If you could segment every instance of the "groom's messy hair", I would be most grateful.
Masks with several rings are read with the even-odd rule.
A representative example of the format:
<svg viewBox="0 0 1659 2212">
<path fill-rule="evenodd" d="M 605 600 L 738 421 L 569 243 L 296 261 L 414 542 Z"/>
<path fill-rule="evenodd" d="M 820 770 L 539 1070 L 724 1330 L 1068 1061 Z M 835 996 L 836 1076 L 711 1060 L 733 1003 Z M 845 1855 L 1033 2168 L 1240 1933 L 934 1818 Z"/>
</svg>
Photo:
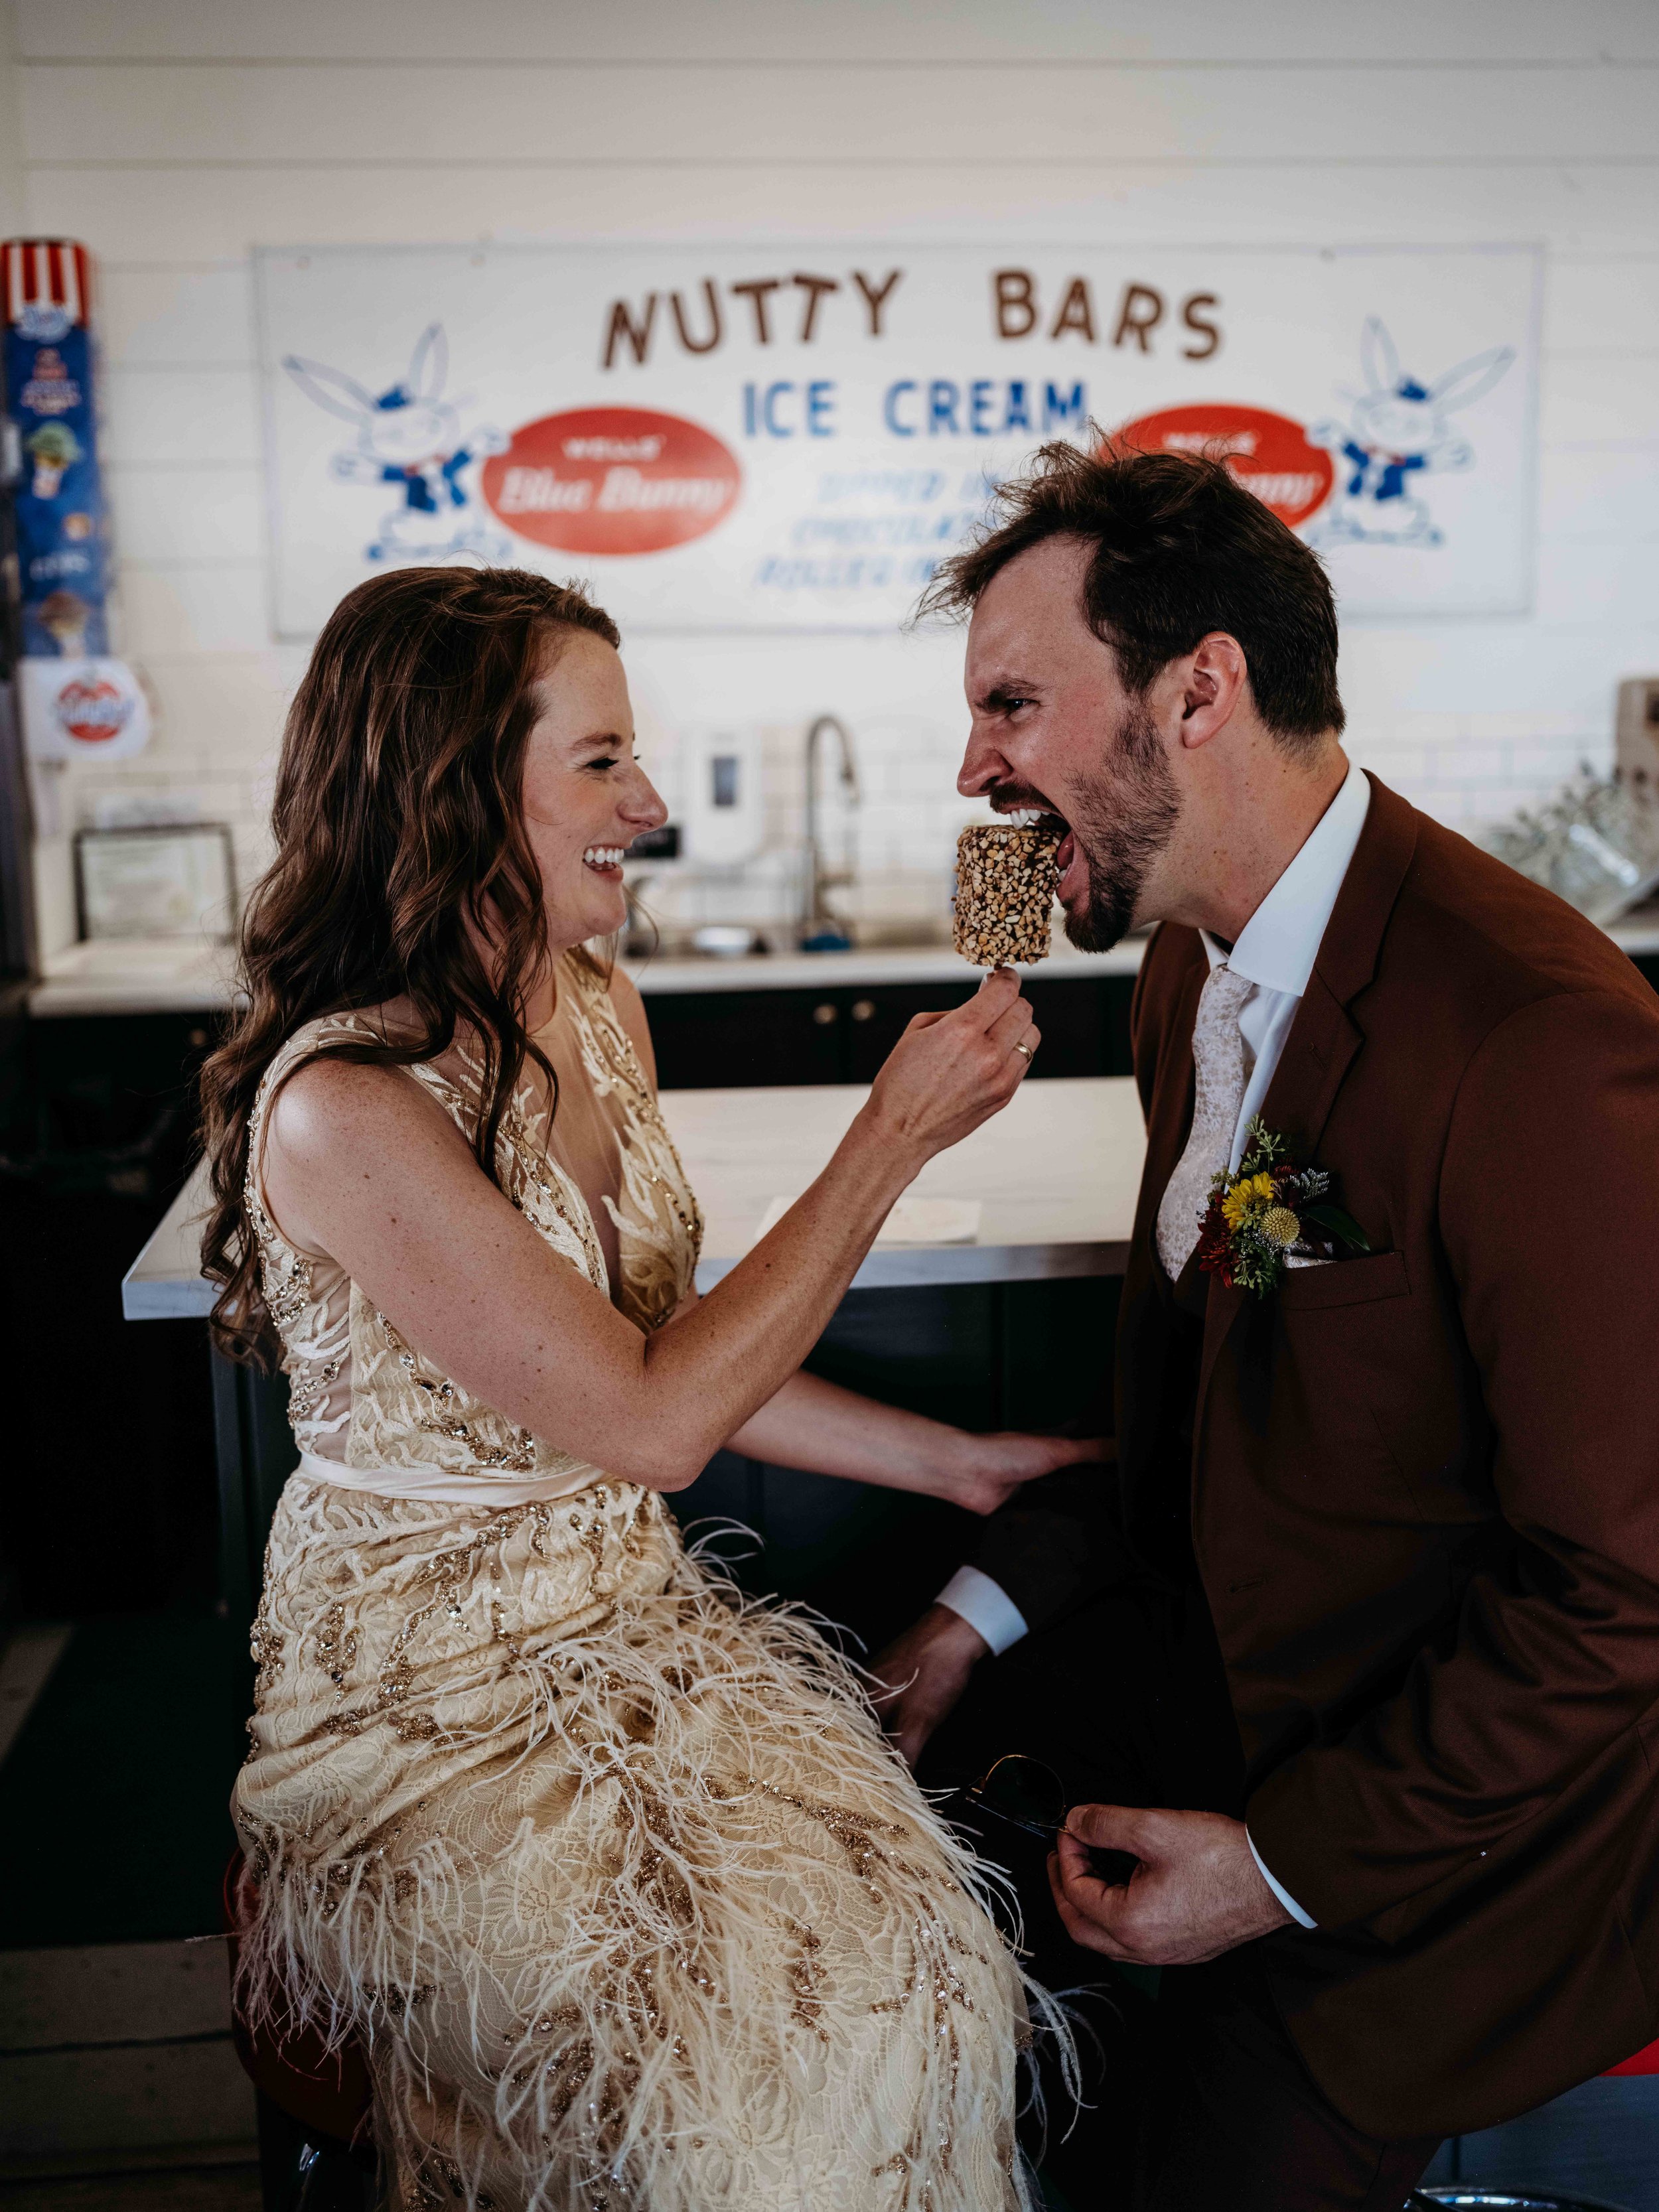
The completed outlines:
<svg viewBox="0 0 1659 2212">
<path fill-rule="evenodd" d="M 1264 724 L 1291 750 L 1304 750 L 1325 732 L 1341 732 L 1346 719 L 1337 685 L 1338 629 L 1331 586 L 1319 556 L 1216 459 L 1196 454 L 1143 451 L 1097 436 L 1085 448 L 1061 441 L 1040 448 L 1027 472 L 998 488 L 985 530 L 964 550 L 942 563 L 920 603 L 917 615 L 967 616 L 1000 570 L 1021 553 L 1053 537 L 1072 538 L 1092 545 L 1082 610 L 1092 630 L 1114 650 L 1125 687 L 1139 696 L 1168 663 L 1193 651 L 1206 635 L 1224 630 L 1243 648 L 1255 705 Z"/>
</svg>

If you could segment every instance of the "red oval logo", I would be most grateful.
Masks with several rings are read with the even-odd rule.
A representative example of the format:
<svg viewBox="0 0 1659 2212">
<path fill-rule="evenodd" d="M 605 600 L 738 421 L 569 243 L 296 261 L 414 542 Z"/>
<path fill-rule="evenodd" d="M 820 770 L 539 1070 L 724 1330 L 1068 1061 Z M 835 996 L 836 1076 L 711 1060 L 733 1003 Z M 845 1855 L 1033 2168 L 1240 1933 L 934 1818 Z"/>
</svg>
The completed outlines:
<svg viewBox="0 0 1659 2212">
<path fill-rule="evenodd" d="M 1192 403 L 1149 413 L 1122 427 L 1117 437 L 1144 450 L 1203 453 L 1222 459 L 1234 478 L 1292 528 L 1311 516 L 1330 495 L 1334 473 L 1331 454 L 1308 443 L 1302 424 L 1264 409 L 1226 403 Z"/>
<path fill-rule="evenodd" d="M 483 496 L 496 516 L 519 536 L 562 551 L 626 556 L 663 550 L 696 540 L 716 526 L 735 505 L 742 484 L 739 462 L 718 437 L 694 422 L 666 414 L 625 406 L 574 410 L 538 419 L 514 432 L 507 452 L 487 459 L 482 475 Z"/>
<path fill-rule="evenodd" d="M 119 735 L 131 716 L 132 702 L 116 685 L 102 678 L 90 682 L 72 680 L 59 690 L 54 706 L 62 727 L 78 742 L 93 744 L 111 741 Z"/>
</svg>

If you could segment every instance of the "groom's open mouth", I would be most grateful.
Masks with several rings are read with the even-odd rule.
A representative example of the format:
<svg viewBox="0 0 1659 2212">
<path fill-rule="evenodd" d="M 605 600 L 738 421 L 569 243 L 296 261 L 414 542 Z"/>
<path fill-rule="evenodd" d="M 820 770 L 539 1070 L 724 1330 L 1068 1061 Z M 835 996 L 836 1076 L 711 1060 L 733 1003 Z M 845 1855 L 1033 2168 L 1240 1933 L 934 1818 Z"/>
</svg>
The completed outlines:
<svg viewBox="0 0 1659 2212">
<path fill-rule="evenodd" d="M 1016 827 L 1036 829 L 1056 838 L 1055 863 L 1060 875 L 1057 895 L 1061 904 L 1069 909 L 1074 902 L 1087 895 L 1087 865 L 1069 822 L 1039 793 L 1027 791 L 991 793 L 992 810 L 1006 817 Z"/>
</svg>

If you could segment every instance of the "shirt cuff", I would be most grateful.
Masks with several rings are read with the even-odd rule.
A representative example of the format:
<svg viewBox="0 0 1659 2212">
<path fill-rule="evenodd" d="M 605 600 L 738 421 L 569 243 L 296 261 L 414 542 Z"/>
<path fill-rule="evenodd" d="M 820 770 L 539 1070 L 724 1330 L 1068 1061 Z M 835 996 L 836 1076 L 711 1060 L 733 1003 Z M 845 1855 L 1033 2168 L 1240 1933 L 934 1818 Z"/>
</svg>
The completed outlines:
<svg viewBox="0 0 1659 2212">
<path fill-rule="evenodd" d="M 971 1565 L 963 1565 L 954 1575 L 935 1601 L 963 1617 L 986 1640 L 993 1655 L 1000 1655 L 1026 1635 L 1029 1627 L 1022 1613 L 993 1578 Z"/>
<path fill-rule="evenodd" d="M 1307 1929 L 1317 1929 L 1317 1923 L 1280 1885 L 1264 1863 L 1247 1828 L 1246 1832 L 1247 1840 L 1256 1867 L 1277 1899 L 1299 1925 Z"/>
</svg>

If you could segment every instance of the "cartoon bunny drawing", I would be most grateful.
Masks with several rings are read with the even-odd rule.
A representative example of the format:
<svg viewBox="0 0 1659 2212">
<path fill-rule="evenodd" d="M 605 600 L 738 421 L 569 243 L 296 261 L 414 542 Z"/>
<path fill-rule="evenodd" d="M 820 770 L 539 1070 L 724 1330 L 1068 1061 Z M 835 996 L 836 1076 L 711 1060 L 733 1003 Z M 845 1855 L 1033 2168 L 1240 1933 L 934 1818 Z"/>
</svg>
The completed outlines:
<svg viewBox="0 0 1659 2212">
<path fill-rule="evenodd" d="M 458 406 L 442 397 L 447 376 L 447 343 L 441 325 L 434 322 L 419 337 L 406 375 L 375 397 L 346 372 L 296 356 L 285 356 L 283 366 L 295 384 L 313 403 L 356 428 L 356 444 L 331 456 L 331 473 L 345 483 L 397 484 L 402 499 L 383 516 L 365 557 L 378 562 L 440 561 L 468 552 L 494 562 L 510 557 L 510 540 L 482 516 L 462 474 L 476 459 L 505 450 L 509 441 L 495 430 L 475 428 L 463 444 Z"/>
<path fill-rule="evenodd" d="M 1308 441 L 1333 453 L 1337 484 L 1330 503 L 1308 535 L 1313 544 L 1365 543 L 1429 547 L 1443 542 L 1417 488 L 1428 474 L 1467 469 L 1475 459 L 1472 445 L 1452 428 L 1448 417 L 1482 397 L 1503 377 L 1516 356 L 1513 346 L 1494 346 L 1453 367 L 1428 386 L 1401 371 L 1397 350 L 1382 319 L 1371 315 L 1364 325 L 1360 350 L 1367 390 L 1353 396 L 1348 424 L 1327 421 L 1309 428 Z"/>
</svg>

